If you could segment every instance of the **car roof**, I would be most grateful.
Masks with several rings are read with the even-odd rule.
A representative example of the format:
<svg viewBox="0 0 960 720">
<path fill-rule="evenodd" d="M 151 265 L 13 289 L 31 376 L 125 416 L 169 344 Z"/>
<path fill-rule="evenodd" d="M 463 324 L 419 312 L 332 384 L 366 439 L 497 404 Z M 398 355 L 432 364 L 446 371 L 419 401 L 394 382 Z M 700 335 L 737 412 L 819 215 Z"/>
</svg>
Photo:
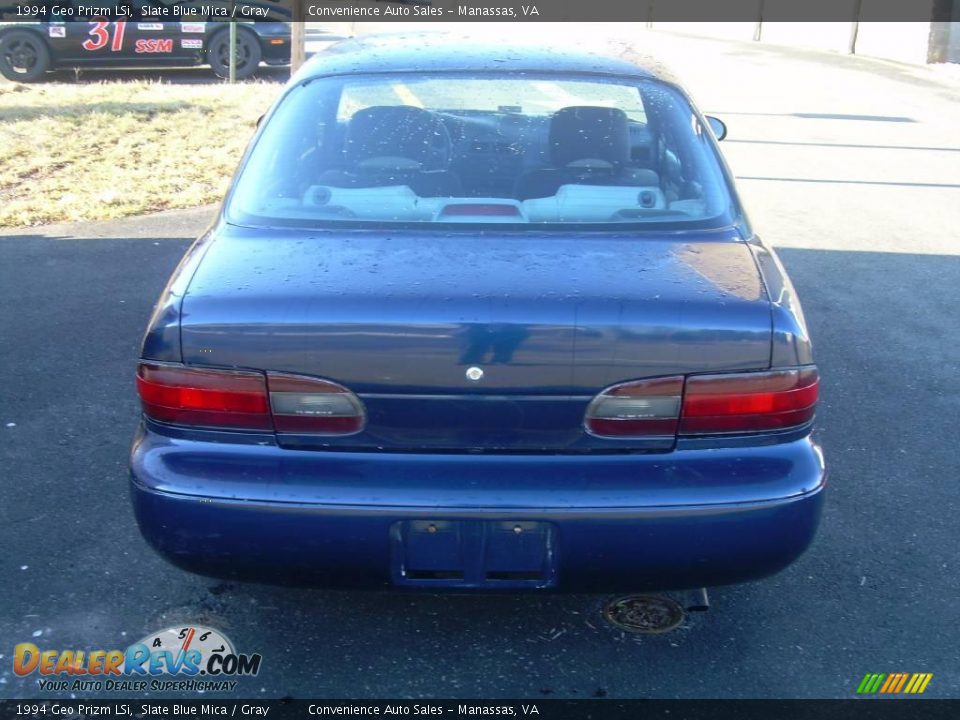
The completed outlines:
<svg viewBox="0 0 960 720">
<path fill-rule="evenodd" d="M 614 42 L 592 49 L 517 42 L 491 42 L 478 39 L 466 33 L 386 33 L 349 39 L 332 45 L 312 57 L 297 73 L 295 80 L 300 81 L 319 76 L 396 72 L 543 72 L 553 74 L 593 74 L 634 78 L 640 77 L 653 78 L 675 85 L 680 84 L 661 63 L 623 43 Z"/>
</svg>

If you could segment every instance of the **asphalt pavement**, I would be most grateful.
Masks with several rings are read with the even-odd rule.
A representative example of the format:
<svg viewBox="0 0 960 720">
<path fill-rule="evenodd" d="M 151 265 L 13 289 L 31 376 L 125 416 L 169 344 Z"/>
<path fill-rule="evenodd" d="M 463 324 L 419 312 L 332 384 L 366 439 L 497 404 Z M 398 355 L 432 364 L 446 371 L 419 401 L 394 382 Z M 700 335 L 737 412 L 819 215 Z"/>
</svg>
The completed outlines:
<svg viewBox="0 0 960 720">
<path fill-rule="evenodd" d="M 960 139 L 960 92 L 955 81 L 925 68 L 750 44 L 653 35 L 641 41 L 671 60 L 704 108 L 728 121 L 731 136 L 722 144 L 755 224 L 779 250 L 803 300 L 824 382 L 817 429 L 831 470 L 827 507 L 817 542 L 799 562 L 775 578 L 711 591 L 712 609 L 663 636 L 628 636 L 603 624 L 598 596 L 461 596 L 339 592 L 226 583 L 185 574 L 155 557 L 137 533 L 127 494 L 126 455 L 139 413 L 132 379 L 139 343 L 151 306 L 183 251 L 210 218 L 211 209 L 168 213 L 110 223 L 25 229 L 0 234 L 0 652 L 0 697 L 37 697 L 36 679 L 14 677 L 10 660 L 15 643 L 30 641 L 44 648 L 116 649 L 172 623 L 201 623 L 223 630 L 242 652 L 260 652 L 264 659 L 259 677 L 242 682 L 233 695 L 271 697 L 850 697 L 866 672 L 931 672 L 926 697 L 960 697 L 960 654 L 957 639 L 960 456 L 956 440 L 960 416 Z"/>
</svg>

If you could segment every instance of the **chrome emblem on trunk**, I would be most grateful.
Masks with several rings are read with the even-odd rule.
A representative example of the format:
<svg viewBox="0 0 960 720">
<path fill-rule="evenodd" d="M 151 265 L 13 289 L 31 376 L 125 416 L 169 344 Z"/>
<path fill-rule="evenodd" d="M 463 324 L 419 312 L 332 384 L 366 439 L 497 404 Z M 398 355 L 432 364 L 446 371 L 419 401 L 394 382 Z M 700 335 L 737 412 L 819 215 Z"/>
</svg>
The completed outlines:
<svg viewBox="0 0 960 720">
<path fill-rule="evenodd" d="M 479 367 L 474 366 L 467 369 L 466 374 L 467 379 L 474 382 L 478 382 L 482 379 L 484 375 L 484 371 Z"/>
</svg>

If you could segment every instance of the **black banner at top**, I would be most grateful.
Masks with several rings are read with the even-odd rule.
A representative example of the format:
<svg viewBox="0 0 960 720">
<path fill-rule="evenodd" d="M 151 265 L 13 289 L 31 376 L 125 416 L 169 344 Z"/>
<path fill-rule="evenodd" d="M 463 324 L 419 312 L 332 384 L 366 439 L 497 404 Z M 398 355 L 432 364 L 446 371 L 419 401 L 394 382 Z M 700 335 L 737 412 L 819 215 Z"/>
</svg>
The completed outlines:
<svg viewBox="0 0 960 720">
<path fill-rule="evenodd" d="M 0 0 L 0 21 L 69 22 L 96 18 L 106 20 L 214 21 L 273 22 L 277 21 L 332 22 L 601 22 L 673 22 L 692 21 L 725 22 L 829 21 L 834 22 L 889 21 L 947 22 L 960 20 L 960 0 L 506 0 Z"/>
</svg>

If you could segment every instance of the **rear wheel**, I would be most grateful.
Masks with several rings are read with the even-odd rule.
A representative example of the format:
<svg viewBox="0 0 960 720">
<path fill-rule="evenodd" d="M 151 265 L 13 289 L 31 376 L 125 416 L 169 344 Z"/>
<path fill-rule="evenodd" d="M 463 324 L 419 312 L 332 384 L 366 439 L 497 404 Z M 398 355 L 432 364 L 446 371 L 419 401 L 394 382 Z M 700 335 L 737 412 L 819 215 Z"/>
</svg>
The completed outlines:
<svg viewBox="0 0 960 720">
<path fill-rule="evenodd" d="M 247 29 L 237 28 L 236 57 L 237 62 L 236 71 L 236 79 L 243 79 L 251 76 L 258 68 L 262 55 L 259 43 L 255 35 Z M 230 69 L 230 52 L 229 31 L 224 31 L 219 33 L 211 39 L 207 52 L 208 60 L 215 74 L 223 78 L 229 77 Z"/>
<path fill-rule="evenodd" d="M 23 82 L 32 82 L 40 79 L 50 67 L 51 63 L 50 52 L 43 39 L 34 33 L 27 31 L 15 30 L 0 36 L 0 73 L 9 80 Z"/>
</svg>

